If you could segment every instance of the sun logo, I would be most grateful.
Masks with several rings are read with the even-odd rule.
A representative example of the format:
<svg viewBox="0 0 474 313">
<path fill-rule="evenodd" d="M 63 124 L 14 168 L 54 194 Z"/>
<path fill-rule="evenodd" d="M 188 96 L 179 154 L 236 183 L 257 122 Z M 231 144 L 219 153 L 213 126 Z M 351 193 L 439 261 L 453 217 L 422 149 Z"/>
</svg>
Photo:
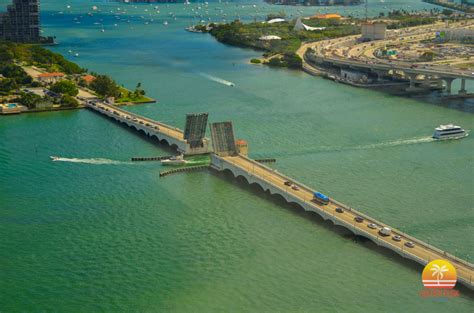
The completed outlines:
<svg viewBox="0 0 474 313">
<path fill-rule="evenodd" d="M 426 288 L 436 288 L 451 289 L 455 286 L 457 277 L 456 270 L 452 264 L 447 261 L 443 260 L 434 260 L 427 264 L 424 269 L 422 274 L 422 278 L 423 284 Z"/>
</svg>

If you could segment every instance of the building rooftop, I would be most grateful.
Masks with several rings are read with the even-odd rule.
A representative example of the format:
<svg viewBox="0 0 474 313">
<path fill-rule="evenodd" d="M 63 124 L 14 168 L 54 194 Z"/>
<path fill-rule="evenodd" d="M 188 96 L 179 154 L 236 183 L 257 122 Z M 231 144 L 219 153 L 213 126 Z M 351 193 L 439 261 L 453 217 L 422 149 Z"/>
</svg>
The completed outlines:
<svg viewBox="0 0 474 313">
<path fill-rule="evenodd" d="M 86 82 L 89 83 L 95 80 L 96 78 L 95 76 L 91 75 L 84 75 L 83 77 L 82 75 L 82 79 Z"/>
<path fill-rule="evenodd" d="M 309 17 L 312 19 L 341 19 L 342 17 L 341 15 L 334 13 L 329 13 L 325 14 L 319 14 Z"/>
</svg>

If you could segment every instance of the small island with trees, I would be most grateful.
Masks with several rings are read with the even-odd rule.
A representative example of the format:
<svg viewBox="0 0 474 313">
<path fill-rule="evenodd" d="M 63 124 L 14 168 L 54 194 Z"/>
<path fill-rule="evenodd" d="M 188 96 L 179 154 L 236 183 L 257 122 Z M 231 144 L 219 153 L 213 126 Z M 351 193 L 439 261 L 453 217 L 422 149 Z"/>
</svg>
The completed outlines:
<svg viewBox="0 0 474 313">
<path fill-rule="evenodd" d="M 0 114 L 5 114 L 27 112 L 39 112 L 83 108 L 81 102 L 86 98 L 98 98 L 110 101 L 117 105 L 124 105 L 157 102 L 147 96 L 139 82 L 133 92 L 119 85 L 111 78 L 106 75 L 91 73 L 72 62 L 67 60 L 61 55 L 50 51 L 40 46 L 7 42 L 0 42 Z"/>
<path fill-rule="evenodd" d="M 286 17 L 285 11 L 269 14 L 263 22 L 242 23 L 239 19 L 229 23 L 201 25 L 193 26 L 193 31 L 210 34 L 222 43 L 235 46 L 251 48 L 264 51 L 263 58 L 254 58 L 249 61 L 253 64 L 263 64 L 274 67 L 285 67 L 293 69 L 298 69 L 302 67 L 302 58 L 295 53 L 303 43 L 312 42 L 360 34 L 362 26 L 367 20 L 350 16 L 344 17 L 335 13 L 321 14 L 289 20 Z M 454 16 L 453 11 L 447 10 L 440 10 L 435 8 L 428 11 L 418 13 L 401 10 L 395 10 L 385 13 L 381 12 L 375 21 L 379 20 L 385 22 L 388 29 L 398 29 L 434 23 L 441 18 L 445 20 L 455 20 L 459 17 Z"/>
</svg>

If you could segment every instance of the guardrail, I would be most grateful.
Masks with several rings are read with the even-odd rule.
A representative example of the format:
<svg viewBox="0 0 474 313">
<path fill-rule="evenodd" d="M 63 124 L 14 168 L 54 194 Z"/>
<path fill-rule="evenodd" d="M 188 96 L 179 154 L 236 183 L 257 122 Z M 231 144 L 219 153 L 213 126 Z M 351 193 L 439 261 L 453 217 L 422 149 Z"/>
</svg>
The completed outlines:
<svg viewBox="0 0 474 313">
<path fill-rule="evenodd" d="M 164 128 L 166 128 L 170 130 L 177 131 L 183 133 L 183 130 L 180 129 L 151 119 L 122 109 L 112 105 L 101 102 L 100 102 L 95 105 L 95 109 L 99 105 L 104 106 L 110 109 L 111 110 L 114 110 L 111 112 L 113 115 L 113 112 L 114 111 L 120 112 L 123 114 L 128 115 L 132 117 L 146 121 L 150 123 L 155 124 Z M 86 104 L 89 106 L 93 108 L 94 108 L 94 106 L 90 104 Z"/>
<path fill-rule="evenodd" d="M 446 258 L 452 260 L 454 264 L 452 265 L 461 264 L 470 270 L 474 270 L 474 265 L 451 254 L 449 254 L 429 244 L 391 227 L 393 232 L 415 243 L 426 250 L 434 252 L 440 255 L 440 257 Z M 276 175 L 283 179 L 296 184 L 307 192 L 314 194 L 315 190 L 291 178 L 245 156 L 239 154 L 239 157 L 243 158 L 255 166 L 257 166 L 269 172 L 273 175 Z M 390 226 L 366 215 L 340 202 L 330 198 L 330 202 L 354 214 L 362 217 L 369 222 L 382 226 Z M 307 202 L 314 207 L 323 212 L 326 212 L 308 199 L 298 197 L 294 194 L 290 193 L 291 196 L 302 199 L 303 202 Z M 262 177 L 258 176 L 258 177 L 274 187 L 286 193 L 287 191 Z M 371 234 L 360 228 L 356 229 L 368 234 Z M 346 223 L 348 223 L 341 219 L 337 220 Z M 251 173 L 250 169 L 249 167 L 249 173 Z M 354 225 L 348 224 L 352 227 Z M 238 165 L 234 164 L 234 165 L 239 167 Z M 386 243 L 388 242 L 382 241 Z"/>
</svg>

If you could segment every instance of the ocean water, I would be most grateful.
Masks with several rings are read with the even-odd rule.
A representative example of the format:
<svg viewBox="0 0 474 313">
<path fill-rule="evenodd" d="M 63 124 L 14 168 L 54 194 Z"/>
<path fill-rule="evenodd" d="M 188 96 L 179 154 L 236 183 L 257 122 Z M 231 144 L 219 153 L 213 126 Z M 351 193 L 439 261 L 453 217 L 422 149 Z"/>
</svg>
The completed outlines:
<svg viewBox="0 0 474 313">
<path fill-rule="evenodd" d="M 171 151 L 99 115 L 85 110 L 0 117 L 0 312 L 34 311 L 83 312 L 230 312 L 472 312 L 473 293 L 461 287 L 461 297 L 444 302 L 422 299 L 421 267 L 298 208 L 294 208 L 229 177 L 211 172 L 199 172 L 158 178 L 163 168 L 157 163 L 131 163 L 130 156 L 168 155 Z M 132 111 L 183 128 L 186 112 L 209 112 L 211 121 L 233 120 L 237 137 L 249 140 L 251 157 L 277 157 L 276 168 L 300 181 L 431 244 L 473 262 L 474 230 L 473 163 L 474 139 L 470 137 L 459 141 L 433 142 L 429 137 L 437 124 L 452 122 L 474 130 L 472 103 L 435 104 L 342 85 L 294 71 L 272 69 L 247 63 L 260 52 L 223 45 L 207 35 L 184 32 L 185 27 L 202 19 L 181 4 L 159 5 L 159 14 L 149 5 L 132 6 L 100 1 L 42 1 L 44 34 L 56 36 L 60 45 L 51 48 L 92 71 L 110 74 L 120 83 L 132 89 L 139 82 L 159 103 L 126 108 Z M 256 1 L 220 3 L 211 1 L 208 11 L 230 20 L 237 16 L 249 20 L 282 9 L 292 14 L 336 11 L 343 8 L 272 7 Z M 372 13 L 409 6 L 414 9 L 432 8 L 420 1 L 388 1 L 373 4 Z M 128 10 L 125 21 L 114 18 L 117 8 Z M 362 15 L 361 6 L 342 9 Z M 95 4 L 102 12 L 86 16 Z M 51 155 L 63 157 L 59 163 L 49 160 Z M 236 83 L 230 89 L 224 81 Z"/>
</svg>

